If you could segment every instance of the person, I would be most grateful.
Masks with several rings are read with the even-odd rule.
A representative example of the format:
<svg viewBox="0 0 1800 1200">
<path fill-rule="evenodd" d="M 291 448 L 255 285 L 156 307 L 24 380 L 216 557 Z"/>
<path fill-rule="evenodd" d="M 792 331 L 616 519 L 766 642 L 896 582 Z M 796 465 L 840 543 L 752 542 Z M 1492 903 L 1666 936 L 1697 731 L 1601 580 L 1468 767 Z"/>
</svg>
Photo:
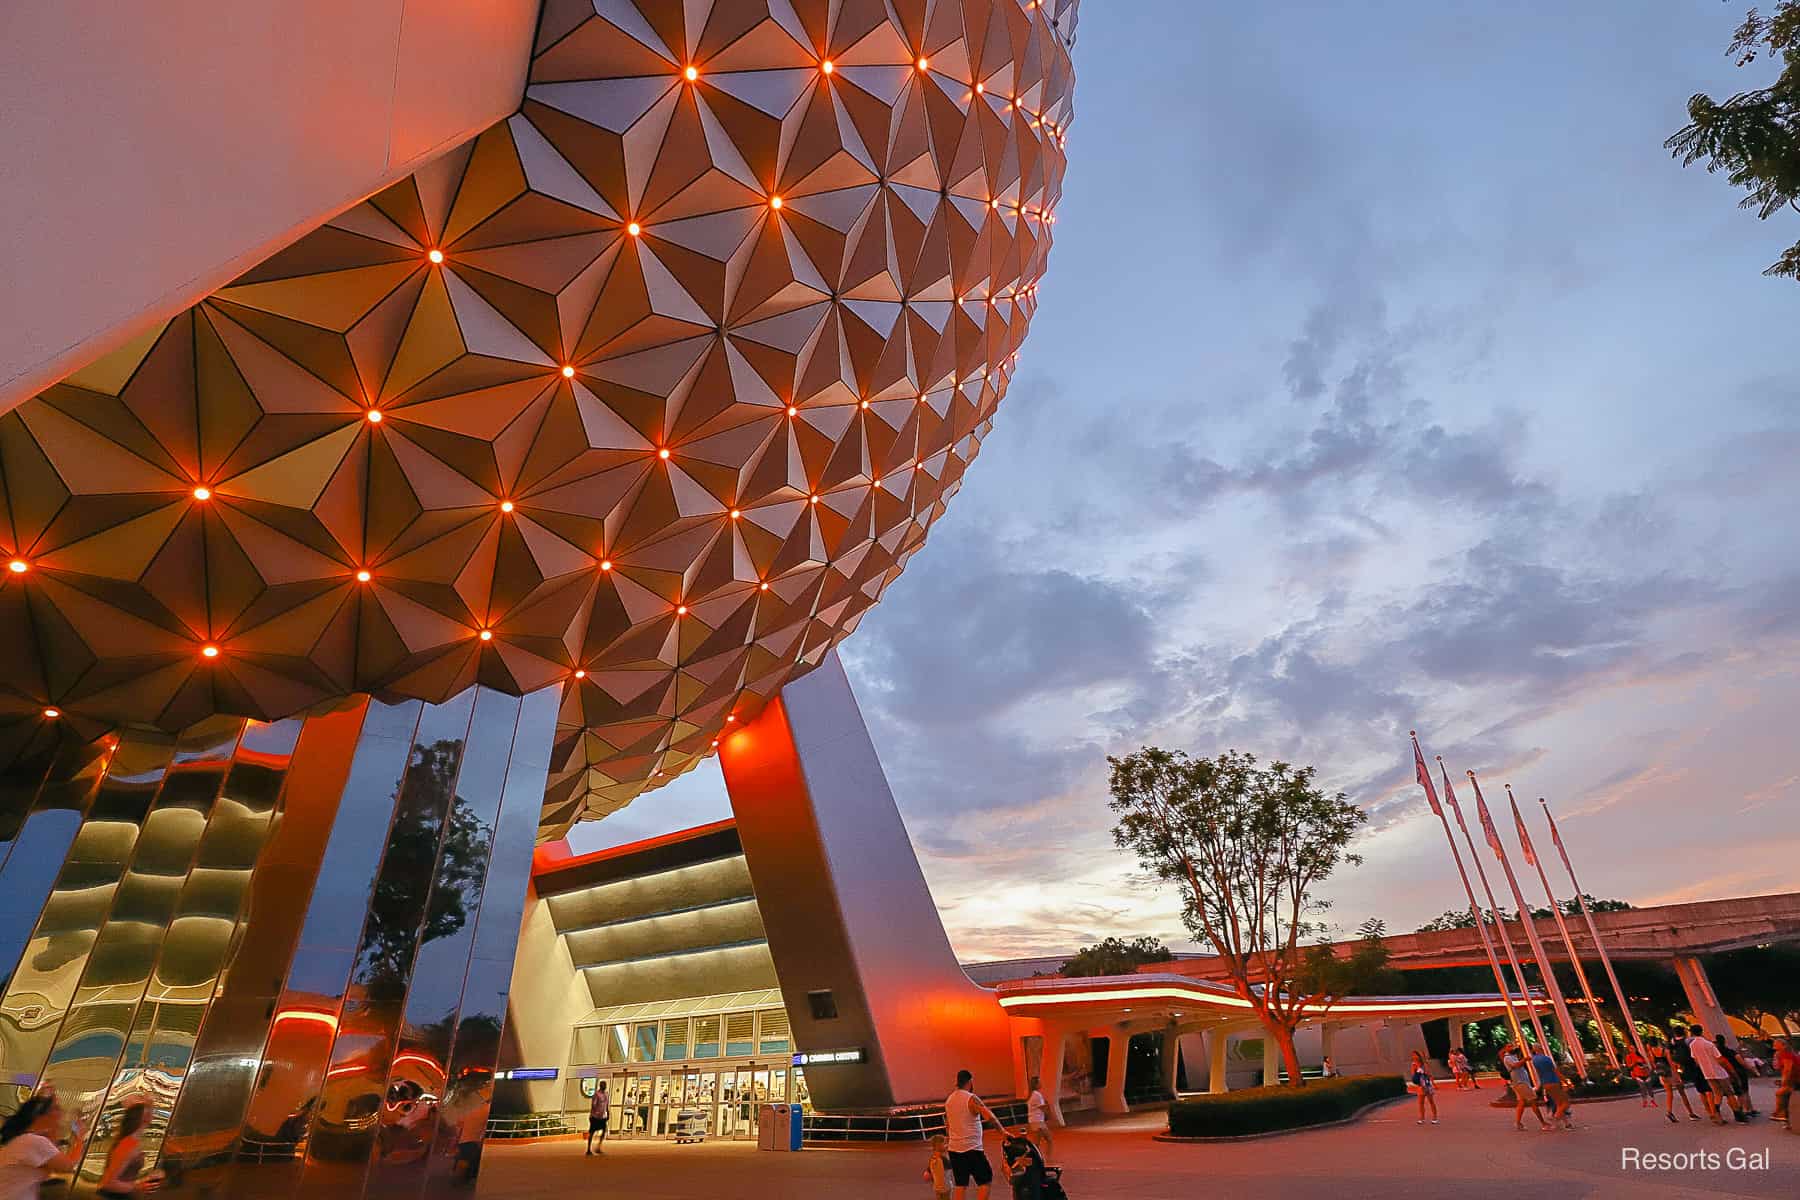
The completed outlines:
<svg viewBox="0 0 1800 1200">
<path fill-rule="evenodd" d="M 955 1088 L 946 1099 L 944 1107 L 949 1159 L 952 1170 L 954 1200 L 965 1200 L 967 1188 L 974 1183 L 977 1200 L 988 1200 L 993 1176 L 992 1165 L 984 1150 L 983 1120 L 991 1121 L 996 1130 L 1004 1132 L 1004 1126 L 995 1114 L 971 1089 L 973 1074 L 966 1069 L 958 1071 Z"/>
<path fill-rule="evenodd" d="M 145 1157 L 139 1134 L 149 1120 L 151 1109 L 148 1100 L 138 1098 L 128 1102 L 121 1112 L 116 1140 L 109 1153 L 101 1180 L 95 1192 L 99 1197 L 118 1198 L 135 1196 L 147 1189 L 140 1179 Z"/>
<path fill-rule="evenodd" d="M 1670 1027 L 1669 1051 L 1685 1088 L 1692 1088 L 1701 1099 L 1709 1117 L 1718 1122 L 1716 1099 L 1692 1053 L 1690 1033 L 1687 1027 L 1677 1024 Z"/>
<path fill-rule="evenodd" d="M 1688 1050 L 1708 1088 L 1707 1107 L 1715 1124 L 1724 1125 L 1720 1102 L 1730 1107 L 1737 1122 L 1746 1123 L 1748 1119 L 1731 1079 L 1729 1070 L 1715 1043 L 1709 1040 L 1697 1026 L 1688 1040 Z"/>
<path fill-rule="evenodd" d="M 1408 1075 L 1409 1087 L 1418 1095 L 1418 1118 L 1415 1124 L 1424 1125 L 1428 1105 L 1431 1113 L 1430 1121 L 1434 1125 L 1439 1124 L 1435 1099 L 1435 1084 L 1420 1052 L 1412 1051 Z"/>
<path fill-rule="evenodd" d="M 1338 1072 L 1330 1055 L 1323 1057 L 1321 1074 L 1322 1078 L 1334 1078 L 1338 1076 Z"/>
<path fill-rule="evenodd" d="M 947 1200 L 951 1195 L 950 1187 L 951 1169 L 947 1152 L 948 1140 L 946 1136 L 937 1133 L 930 1140 L 931 1153 L 922 1177 L 931 1183 L 935 1200 Z"/>
<path fill-rule="evenodd" d="M 1519 1043 L 1510 1043 L 1501 1050 L 1500 1063 L 1515 1097 L 1515 1128 L 1520 1131 L 1524 1130 L 1523 1117 L 1526 1107 L 1530 1107 L 1539 1122 L 1541 1130 L 1547 1131 L 1550 1127 L 1541 1110 L 1526 1059 Z"/>
<path fill-rule="evenodd" d="M 1725 1039 L 1724 1034 L 1716 1034 L 1712 1040 L 1724 1061 L 1738 1095 L 1743 1100 L 1743 1111 L 1750 1116 L 1757 1115 L 1750 1086 L 1751 1073 L 1738 1053 Z"/>
<path fill-rule="evenodd" d="M 1042 1200 L 1046 1173 L 1043 1159 L 1030 1138 L 1021 1133 L 1015 1133 L 1003 1138 L 1002 1151 L 1011 1185 L 1014 1200 Z"/>
<path fill-rule="evenodd" d="M 1047 1119 L 1047 1101 L 1042 1093 L 1039 1077 L 1034 1076 L 1029 1079 L 1030 1093 L 1027 1102 L 1027 1135 L 1046 1158 L 1054 1152 L 1054 1141 Z"/>
<path fill-rule="evenodd" d="M 1777 1087 L 1774 1112 L 1774 1120 L 1785 1122 L 1790 1120 L 1790 1102 L 1796 1083 L 1800 1083 L 1800 1054 L 1796 1054 L 1791 1041 L 1785 1037 L 1777 1037 L 1774 1042 L 1773 1064 L 1777 1078 Z"/>
<path fill-rule="evenodd" d="M 590 1105 L 589 1124 L 585 1156 L 597 1153 L 604 1155 L 604 1143 L 606 1139 L 611 1110 L 610 1098 L 607 1081 L 602 1080 L 597 1083 Z M 595 1150 L 593 1141 L 597 1132 L 599 1136 L 599 1151 Z"/>
<path fill-rule="evenodd" d="M 1639 1087 L 1641 1100 L 1639 1108 L 1651 1108 L 1655 1106 L 1652 1089 L 1650 1065 L 1635 1047 L 1629 1047 L 1624 1062 L 1624 1066 L 1629 1076 Z"/>
<path fill-rule="evenodd" d="M 85 1148 L 78 1122 L 74 1126 L 74 1136 L 66 1149 L 59 1149 L 57 1140 L 65 1116 L 54 1095 L 40 1094 L 31 1097 L 0 1125 L 0 1200 L 36 1200 L 40 1193 L 39 1185 L 52 1174 L 73 1173 L 79 1168 Z"/>
<path fill-rule="evenodd" d="M 1466 1061 L 1459 1046 L 1451 1050 L 1448 1056 L 1447 1063 L 1452 1074 L 1454 1084 L 1458 1090 L 1466 1090 Z"/>
<path fill-rule="evenodd" d="M 1679 1093 L 1690 1120 L 1699 1120 L 1698 1115 L 1694 1113 L 1680 1069 L 1668 1045 L 1657 1039 L 1651 1038 L 1648 1045 L 1652 1060 L 1652 1074 L 1660 1081 L 1666 1092 L 1666 1115 L 1669 1123 L 1678 1123 L 1672 1109 L 1675 1096 Z"/>
<path fill-rule="evenodd" d="M 1559 1122 L 1565 1130 L 1574 1130 L 1571 1114 L 1571 1098 L 1569 1088 L 1550 1055 L 1539 1049 L 1531 1055 L 1531 1063 L 1537 1075 L 1547 1103 L 1552 1107 L 1551 1119 L 1553 1124 Z"/>
</svg>

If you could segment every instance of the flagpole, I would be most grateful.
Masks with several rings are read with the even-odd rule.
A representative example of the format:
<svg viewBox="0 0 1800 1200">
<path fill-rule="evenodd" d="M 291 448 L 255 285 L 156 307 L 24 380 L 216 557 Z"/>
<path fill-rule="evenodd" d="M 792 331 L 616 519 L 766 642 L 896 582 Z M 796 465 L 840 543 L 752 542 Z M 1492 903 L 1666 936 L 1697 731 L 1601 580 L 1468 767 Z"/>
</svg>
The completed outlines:
<svg viewBox="0 0 1800 1200">
<path fill-rule="evenodd" d="M 1630 1011 L 1625 991 L 1620 984 L 1583 892 L 1574 872 L 1554 819 L 1544 798 L 1540 797 L 1540 804 L 1549 823 L 1553 840 L 1568 874 L 1587 927 L 1620 1007 L 1625 1027 L 1639 1056 L 1648 1065 L 1651 1061 Z"/>
<path fill-rule="evenodd" d="M 1509 783 L 1506 789 L 1523 851 L 1529 864 L 1534 867 L 1545 890 L 1549 906 L 1566 950 L 1574 973 L 1610 1065 L 1615 1072 L 1620 1069 L 1620 1062 L 1571 937 L 1561 909 L 1530 839 Z"/>
<path fill-rule="evenodd" d="M 1523 1034 L 1495 948 L 1489 935 L 1459 850 L 1442 807 L 1433 791 L 1415 730 L 1411 734 L 1419 780 L 1425 789 L 1430 806 L 1439 819 L 1449 845 L 1470 905 L 1470 909 L 1501 995 L 1507 1018 L 1513 1037 L 1523 1049 L 1524 1043 Z M 1529 992 L 1524 992 L 1524 1000 L 1529 1005 Z"/>
<path fill-rule="evenodd" d="M 1579 1075 L 1587 1077 L 1585 1056 L 1567 1009 L 1565 1000 L 1546 953 L 1536 931 L 1534 922 L 1486 806 L 1474 771 L 1467 771 L 1477 796 L 1478 811 L 1487 839 L 1502 867 L 1515 900 L 1520 921 L 1552 1003 L 1553 1010 L 1567 1042 L 1571 1058 Z"/>
<path fill-rule="evenodd" d="M 1536 1003 L 1532 1000 L 1529 986 L 1498 907 L 1497 902 L 1451 786 L 1442 759 L 1436 757 L 1445 786 L 1446 798 L 1456 818 L 1457 824 L 1463 834 L 1488 901 L 1488 907 L 1494 923 L 1496 934 L 1515 977 L 1529 1021 L 1537 1036 L 1539 1047 L 1548 1052 L 1549 1044 L 1538 1014 Z M 1537 1079 L 1535 1068 L 1530 1066 L 1530 1055 L 1521 1034 L 1520 1047 L 1535 1086 Z"/>
</svg>

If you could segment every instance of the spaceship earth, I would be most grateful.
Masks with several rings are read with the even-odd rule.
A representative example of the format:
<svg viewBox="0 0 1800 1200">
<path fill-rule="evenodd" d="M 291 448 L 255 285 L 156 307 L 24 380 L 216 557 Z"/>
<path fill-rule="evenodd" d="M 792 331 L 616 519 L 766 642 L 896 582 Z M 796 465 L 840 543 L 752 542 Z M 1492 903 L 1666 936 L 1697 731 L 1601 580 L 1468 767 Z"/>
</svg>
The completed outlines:
<svg viewBox="0 0 1800 1200">
<path fill-rule="evenodd" d="M 93 735 L 122 724 L 179 729 L 216 712 L 272 719 L 358 692 L 441 700 L 477 682 L 512 692 L 564 688 L 542 835 L 609 812 L 699 762 L 726 732 L 848 634 L 925 540 L 990 428 L 1035 306 L 1061 189 L 1071 108 L 1075 0 L 546 0 L 521 109 L 504 122 L 339 216 L 179 315 L 0 418 L 0 754 L 32 744 L 54 719 Z"/>
</svg>

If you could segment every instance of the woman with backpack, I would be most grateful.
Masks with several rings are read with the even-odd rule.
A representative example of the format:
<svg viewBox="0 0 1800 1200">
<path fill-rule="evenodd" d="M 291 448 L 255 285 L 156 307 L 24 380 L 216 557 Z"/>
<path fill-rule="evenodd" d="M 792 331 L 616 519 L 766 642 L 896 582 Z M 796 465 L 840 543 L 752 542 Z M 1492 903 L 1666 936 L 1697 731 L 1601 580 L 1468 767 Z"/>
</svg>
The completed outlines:
<svg viewBox="0 0 1800 1200">
<path fill-rule="evenodd" d="M 1419 1051 L 1412 1051 L 1408 1077 L 1408 1087 L 1418 1095 L 1418 1115 L 1417 1124 L 1424 1125 L 1426 1111 L 1429 1104 L 1431 1125 L 1439 1124 L 1435 1095 L 1435 1085 L 1430 1071 Z"/>
</svg>

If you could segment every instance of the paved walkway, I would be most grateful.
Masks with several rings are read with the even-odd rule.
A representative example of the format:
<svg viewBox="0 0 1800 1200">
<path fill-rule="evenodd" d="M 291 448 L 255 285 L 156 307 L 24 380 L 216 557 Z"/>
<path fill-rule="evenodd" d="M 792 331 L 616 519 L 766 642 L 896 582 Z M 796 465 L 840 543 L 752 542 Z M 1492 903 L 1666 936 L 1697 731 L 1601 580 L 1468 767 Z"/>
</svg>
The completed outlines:
<svg viewBox="0 0 1800 1200">
<path fill-rule="evenodd" d="M 1342 1200 L 1448 1196 L 1460 1200 L 1568 1200 L 1630 1196 L 1634 1200 L 1684 1200 L 1691 1197 L 1793 1197 L 1800 1193 L 1800 1137 L 1762 1118 L 1748 1125 L 1720 1128 L 1684 1119 L 1677 1126 L 1631 1099 L 1576 1107 L 1577 1131 L 1561 1133 L 1513 1132 L 1510 1113 L 1484 1107 L 1493 1094 L 1491 1079 L 1480 1093 L 1439 1092 L 1442 1125 L 1416 1127 L 1411 1103 L 1381 1108 L 1356 1124 L 1240 1143 L 1177 1145 L 1151 1140 L 1164 1123 L 1157 1113 L 1066 1131 L 1057 1144 L 1071 1200 L 1160 1200 L 1202 1195 L 1252 1199 L 1313 1195 Z M 923 1147 L 810 1148 L 798 1154 L 759 1153 L 743 1143 L 618 1143 L 603 1158 L 583 1159 L 579 1141 L 516 1147 L 489 1145 L 479 1195 L 484 1200 L 597 1197 L 622 1200 L 929 1200 L 929 1189 L 920 1179 Z M 1621 1170 L 1621 1150 L 1628 1147 L 1651 1153 L 1718 1155 L 1717 1169 Z M 1767 1169 L 1730 1169 L 1727 1156 L 1733 1149 L 1768 1153 Z M 1757 1101 L 1765 1113 L 1772 1107 L 1772 1090 L 1763 1085 Z"/>
</svg>

